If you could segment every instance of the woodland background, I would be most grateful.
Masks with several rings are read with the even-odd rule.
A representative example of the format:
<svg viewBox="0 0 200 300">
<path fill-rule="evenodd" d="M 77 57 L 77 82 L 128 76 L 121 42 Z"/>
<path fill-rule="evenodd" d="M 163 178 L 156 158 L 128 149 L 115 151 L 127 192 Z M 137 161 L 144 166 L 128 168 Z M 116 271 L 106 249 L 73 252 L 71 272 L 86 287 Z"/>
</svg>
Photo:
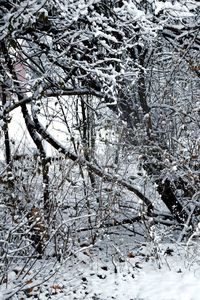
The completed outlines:
<svg viewBox="0 0 200 300">
<path fill-rule="evenodd" d="M 18 279 L 16 286 L 7 292 L 7 299 L 22 290 L 27 291 L 27 274 L 38 261 L 53 260 L 62 264 L 77 252 L 95 247 L 103 237 L 113 231 L 115 236 L 134 236 L 157 245 L 157 231 L 162 232 L 162 241 L 185 243 L 198 235 L 199 226 L 200 152 L 200 1 L 112 0 L 59 0 L 0 0 L 0 127 L 1 140 L 0 183 L 0 265 L 1 269 L 0 282 L 3 286 L 13 281 L 8 276 L 13 269 Z M 15 131 L 16 121 L 22 125 L 22 130 Z M 156 246 L 153 255 L 157 256 Z"/>
</svg>

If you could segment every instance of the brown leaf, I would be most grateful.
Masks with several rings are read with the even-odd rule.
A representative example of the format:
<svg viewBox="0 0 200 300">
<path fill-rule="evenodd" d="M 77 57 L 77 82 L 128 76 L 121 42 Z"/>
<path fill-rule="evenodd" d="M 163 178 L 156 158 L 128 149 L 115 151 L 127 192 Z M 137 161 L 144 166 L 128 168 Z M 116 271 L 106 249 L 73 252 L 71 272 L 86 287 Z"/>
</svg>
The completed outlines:
<svg viewBox="0 0 200 300">
<path fill-rule="evenodd" d="M 127 257 L 132 258 L 136 257 L 135 256 L 135 254 L 131 252 L 130 251 L 127 255 Z"/>
<path fill-rule="evenodd" d="M 61 290 L 62 290 L 62 286 L 58 285 L 59 284 L 55 284 L 50 287 L 55 290 L 55 294 L 56 293 Z"/>
<path fill-rule="evenodd" d="M 29 294 L 32 293 L 33 289 L 33 287 L 29 287 L 31 288 L 28 288 L 24 291 Z M 31 280 L 27 280 L 26 282 L 27 286 L 28 284 L 32 284 L 34 282 Z"/>
<path fill-rule="evenodd" d="M 33 290 L 33 288 L 29 288 L 25 290 L 26 293 L 31 294 Z"/>
<path fill-rule="evenodd" d="M 34 282 L 32 280 L 28 280 L 27 279 L 26 284 L 30 284 Z"/>
</svg>

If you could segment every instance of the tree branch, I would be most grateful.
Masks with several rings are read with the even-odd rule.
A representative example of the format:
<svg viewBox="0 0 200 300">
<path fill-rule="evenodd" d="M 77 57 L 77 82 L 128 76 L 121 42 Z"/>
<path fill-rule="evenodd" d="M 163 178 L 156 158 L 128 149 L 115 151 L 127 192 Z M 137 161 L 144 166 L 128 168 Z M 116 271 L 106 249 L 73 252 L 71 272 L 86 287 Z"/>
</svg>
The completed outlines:
<svg viewBox="0 0 200 300">
<path fill-rule="evenodd" d="M 61 153 L 62 153 L 68 158 L 82 165 L 85 165 L 89 170 L 93 172 L 100 177 L 105 181 L 110 182 L 114 182 L 124 187 L 135 194 L 136 196 L 146 204 L 148 211 L 150 215 L 153 209 L 153 205 L 150 200 L 137 189 L 132 185 L 125 180 L 124 180 L 118 175 L 112 175 L 106 172 L 92 163 L 88 161 L 82 157 L 79 157 L 75 154 L 68 151 L 64 146 L 54 139 L 40 123 L 36 115 L 37 114 L 33 114 L 33 119 L 35 123 L 35 128 L 37 131 L 50 145 Z"/>
</svg>

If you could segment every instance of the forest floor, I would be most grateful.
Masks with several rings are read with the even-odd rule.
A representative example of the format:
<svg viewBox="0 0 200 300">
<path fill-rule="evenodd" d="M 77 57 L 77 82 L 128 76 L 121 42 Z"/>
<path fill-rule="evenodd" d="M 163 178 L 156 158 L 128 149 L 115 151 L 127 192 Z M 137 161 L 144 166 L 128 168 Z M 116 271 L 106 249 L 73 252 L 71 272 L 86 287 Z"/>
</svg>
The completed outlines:
<svg viewBox="0 0 200 300">
<path fill-rule="evenodd" d="M 167 243 L 143 242 L 138 240 L 134 237 L 127 237 L 107 235 L 93 247 L 83 247 L 71 256 L 61 263 L 57 263 L 53 258 L 38 260 L 32 267 L 23 280 L 26 284 L 20 292 L 10 298 L 9 295 L 17 288 L 17 281 L 13 272 L 9 275 L 11 279 L 9 284 L 2 284 L 0 288 L 0 300 L 10 299 L 17 300 L 34 299 L 45 300 L 49 299 L 56 300 L 148 300 L 200 300 L 200 246 L 197 241 L 186 244 L 182 243 Z M 48 279 L 52 272 L 52 277 Z"/>
</svg>

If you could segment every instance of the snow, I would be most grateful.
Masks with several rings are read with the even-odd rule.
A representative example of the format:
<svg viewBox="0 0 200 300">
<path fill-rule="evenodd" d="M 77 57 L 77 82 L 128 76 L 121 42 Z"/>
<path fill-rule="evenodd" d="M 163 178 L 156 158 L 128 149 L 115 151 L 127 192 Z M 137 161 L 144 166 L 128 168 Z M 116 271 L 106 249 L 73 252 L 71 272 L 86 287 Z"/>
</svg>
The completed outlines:
<svg viewBox="0 0 200 300">
<path fill-rule="evenodd" d="M 172 3 L 168 1 L 164 2 L 164 3 L 160 1 L 155 1 L 156 6 L 155 11 L 156 16 L 160 11 L 165 10 L 169 11 L 171 15 L 181 17 L 190 17 L 194 16 L 194 14 L 190 12 L 187 6 L 187 2 L 185 6 L 177 1 L 174 2 L 176 3 Z M 191 7 L 190 8 L 191 10 Z"/>
<path fill-rule="evenodd" d="M 83 173 L 82 180 L 78 171 L 67 161 L 69 171 L 62 172 L 63 180 L 68 179 L 73 188 L 66 191 L 65 185 L 61 186 L 58 179 L 54 186 L 57 174 L 56 167 L 51 191 L 56 193 L 55 200 L 58 211 L 73 199 L 73 206 L 66 209 L 61 217 L 62 223 L 56 224 L 56 229 L 52 230 L 47 251 L 42 259 L 38 260 L 33 251 L 32 257 L 20 256 L 24 246 L 19 243 L 17 250 L 11 241 L 7 251 L 10 233 L 15 235 L 16 228 L 24 228 L 28 220 L 18 222 L 18 215 L 13 217 L 14 225 L 6 232 L 5 239 L 0 240 L 4 254 L 0 267 L 4 268 L 0 276 L 0 300 L 34 299 L 111 300 L 149 300 L 164 299 L 173 300 L 198 300 L 200 289 L 199 279 L 200 275 L 199 247 L 200 225 L 194 232 L 185 244 L 181 244 L 185 233 L 189 234 L 192 209 L 184 228 L 177 233 L 173 226 L 175 222 L 170 218 L 162 222 L 171 226 L 160 229 L 159 217 L 147 221 L 142 201 L 136 204 L 136 197 L 121 188 L 117 183 L 130 178 L 132 190 L 140 191 L 151 200 L 158 213 L 166 209 L 163 202 L 159 199 L 155 187 L 149 178 L 137 170 L 134 155 L 131 148 L 129 155 L 124 145 L 120 145 L 122 131 L 118 132 L 119 119 L 109 118 L 99 106 L 107 103 L 99 101 L 96 112 L 105 116 L 99 121 L 96 140 L 98 161 L 93 170 L 101 171 L 98 164 L 108 172 L 101 175 L 113 181 L 110 188 L 104 191 L 104 181 L 100 179 L 101 188 L 93 191 L 88 190 L 89 196 L 81 198 L 83 187 L 87 167 L 93 163 L 83 164 L 82 155 L 79 161 Z M 101 0 L 79 1 L 66 1 L 67 6 L 55 0 L 60 8 L 60 15 L 65 17 L 53 20 L 52 37 L 43 31 L 36 33 L 37 41 L 29 48 L 27 42 L 20 41 L 23 51 L 34 58 L 41 44 L 49 46 L 50 50 L 38 56 L 38 60 L 44 60 L 45 71 L 31 82 L 31 78 L 27 78 L 34 93 L 34 99 L 40 99 L 49 75 L 61 89 L 68 67 L 83 70 L 88 74 L 85 81 L 92 77 L 102 83 L 102 90 L 113 97 L 112 106 L 117 100 L 115 92 L 127 82 L 127 96 L 138 79 L 140 69 L 148 75 L 144 67 L 132 61 L 134 47 L 140 53 L 140 48 L 153 50 L 156 45 L 150 42 L 168 21 L 164 35 L 171 26 L 171 40 L 176 34 L 172 32 L 183 32 L 177 36 L 176 45 L 181 47 L 188 44 L 187 38 L 188 28 L 195 29 L 198 23 L 188 26 L 192 20 L 185 23 L 180 19 L 195 16 L 188 1 L 166 1 L 148 0 L 158 17 L 154 19 L 153 12 L 145 13 L 142 1 L 125 1 L 115 9 L 116 15 L 111 12 L 111 17 L 95 12 L 91 13 L 92 5 Z M 72 137 L 76 144 L 77 156 L 84 152 L 85 145 L 81 148 L 80 128 L 84 122 L 74 97 L 54 99 L 42 99 L 42 107 L 33 104 L 32 111 L 37 113 L 41 110 L 40 120 L 44 128 L 53 135 L 61 153 L 64 146 L 71 151 Z M 46 0 L 41 1 L 30 1 L 27 11 L 25 0 L 15 15 L 8 13 L 4 20 L 8 24 L 2 27 L 3 37 L 7 42 L 8 28 L 15 19 L 12 35 L 14 39 L 20 31 L 20 27 L 25 28 L 27 24 L 36 26 L 35 7 L 39 15 L 48 17 L 48 13 L 44 8 Z M 26 130 L 20 109 L 18 107 L 11 115 L 9 126 L 12 154 L 23 151 L 32 153 L 34 145 Z M 189 124 L 192 119 L 185 103 L 181 101 L 184 105 L 183 109 L 176 105 L 158 104 L 162 125 L 159 129 L 166 127 L 166 132 L 182 123 Z M 193 156 L 187 154 L 191 147 L 193 155 L 198 145 L 192 141 L 196 139 L 183 134 L 178 141 L 183 149 L 177 155 L 183 153 L 183 164 Z M 88 242 L 87 226 L 84 222 L 89 216 L 97 220 L 91 234 L 101 235 L 95 245 L 81 246 L 81 240 Z M 115 214 L 120 222 L 123 216 L 132 221 L 133 216 L 144 216 L 144 223 L 125 224 L 126 232 L 122 232 L 122 226 L 116 229 Z M 166 153 L 164 164 L 169 172 L 168 176 L 179 171 L 179 163 L 168 158 Z M 164 63 L 174 62 L 173 53 L 164 46 L 160 59 Z M 88 59 L 81 59 L 88 50 L 86 41 L 90 42 L 93 37 L 98 40 Z M 34 196 L 30 190 L 31 200 L 27 207 L 40 200 L 40 192 L 37 188 L 38 184 L 34 188 Z M 23 83 L 26 78 L 22 65 L 15 65 L 19 82 Z M 167 115 L 184 115 L 184 121 L 173 123 L 174 117 L 164 120 L 165 110 Z M 124 153 L 119 158 L 120 162 L 114 165 L 113 156 L 120 148 Z M 30 186 L 28 182 L 18 200 L 27 200 L 26 189 Z M 83 203 L 85 199 L 89 202 L 93 198 L 91 212 L 88 204 L 86 215 Z M 86 15 L 91 24 L 82 29 L 82 18 Z M 97 210 L 96 196 L 101 191 L 102 203 Z M 58 240 L 59 249 L 54 250 L 52 239 L 62 239 L 63 243 Z M 70 48 L 77 50 L 79 57 L 71 59 Z M 44 144 L 48 156 L 53 156 L 51 146 Z M 152 88 L 152 100 L 156 94 L 156 75 Z M 156 59 L 152 74 L 161 68 Z M 54 252 L 61 254 L 60 263 L 53 256 Z M 187 177 L 195 185 L 195 174 Z M 5 75 L 11 80 L 12 76 L 5 67 Z M 107 228 L 101 233 L 102 225 L 109 221 Z M 71 217 L 67 212 L 76 211 L 76 217 Z M 199 205 L 196 192 L 192 199 Z M 69 229 L 71 231 L 69 241 L 65 239 Z M 62 68 L 53 66 L 57 59 Z M 1 204 L 0 210 L 6 213 L 7 202 L 5 208 Z M 146 123 L 150 117 L 148 113 L 143 117 Z M 80 208 L 74 208 L 74 197 Z M 180 54 L 180 63 L 187 56 Z M 182 87 L 178 80 L 174 80 L 175 85 Z M 198 101 L 193 111 L 198 113 Z M 181 134 L 188 126 L 179 128 Z M 169 139 L 176 135 L 174 128 Z M 15 200 L 15 192 L 8 194 Z M 159 44 L 164 41 L 159 33 Z M 161 88 L 155 99 L 160 99 Z M 77 28 L 75 23 L 71 25 L 72 20 L 78 21 Z M 172 94 L 178 94 L 178 90 L 174 89 Z M 24 238 L 30 229 L 25 229 Z M 75 221 L 82 221 L 77 227 Z M 107 216 L 98 217 L 102 212 Z M 82 91 L 81 84 L 76 89 Z M 0 156 L 3 160 L 3 153 L 1 149 Z M 183 205 L 190 207 L 186 201 Z M 124 202 L 122 207 L 120 196 Z M 153 55 L 148 50 L 148 56 Z M 24 92 L 23 85 L 20 92 Z M 7 102 L 8 109 L 11 104 Z M 65 242 L 70 244 L 62 246 Z M 185 87 L 190 90 L 189 85 Z M 191 206 L 195 207 L 192 201 Z"/>
<path fill-rule="evenodd" d="M 199 299 L 199 295 L 198 295 L 200 291 L 199 278 L 195 276 L 196 275 L 191 273 L 187 274 L 177 273 L 169 271 L 155 271 L 151 270 L 147 273 L 141 274 L 139 279 L 133 284 L 134 293 L 134 297 L 140 296 L 140 298 L 149 299 L 159 300 L 170 299 L 184 300 L 193 299 Z"/>
<path fill-rule="evenodd" d="M 200 286 L 200 266 L 198 262 L 199 248 L 198 244 L 189 246 L 185 244 L 165 243 L 155 245 L 152 241 L 145 244 L 130 238 L 123 240 L 119 237 L 106 238 L 106 234 L 102 241 L 93 247 L 83 247 L 82 251 L 78 251 L 70 258 L 60 265 L 55 263 L 52 258 L 48 261 L 40 262 L 32 269 L 30 274 L 24 280 L 29 283 L 23 288 L 29 299 L 52 300 L 113 300 L 134 300 L 199 300 Z M 6 294 L 14 288 L 14 284 L 9 283 L 6 289 L 6 284 L 2 284 L 0 291 L 0 300 L 6 299 Z M 31 277 L 34 272 L 41 269 L 40 274 L 42 279 Z M 51 271 L 57 270 L 56 274 L 49 281 L 45 281 L 45 276 L 51 276 Z M 24 293 L 22 290 L 17 297 L 13 296 L 12 300 L 24 299 Z M 28 288 L 33 287 L 33 291 L 27 293 Z M 157 256 L 152 254 L 156 250 Z"/>
<path fill-rule="evenodd" d="M 191 299 L 195 300 L 199 300 L 200 285 L 199 283 L 200 269 L 198 268 L 192 271 L 186 270 L 181 260 L 176 255 L 169 258 L 172 259 L 162 258 L 168 260 L 168 264 L 163 262 L 161 269 L 159 269 L 155 261 L 144 262 L 138 255 L 134 258 L 125 259 L 125 262 L 117 263 L 117 273 L 114 273 L 114 269 L 113 265 L 97 260 L 91 263 L 89 267 L 84 268 L 83 273 L 81 276 L 82 282 L 73 287 L 77 289 L 74 298 L 71 293 L 63 299 L 100 299 L 98 300 L 113 299 L 121 300 L 128 299 L 132 299 L 173 300 L 187 300 Z M 84 291 L 87 293 L 83 296 Z M 54 299 L 60 299 L 59 297 Z"/>
</svg>

